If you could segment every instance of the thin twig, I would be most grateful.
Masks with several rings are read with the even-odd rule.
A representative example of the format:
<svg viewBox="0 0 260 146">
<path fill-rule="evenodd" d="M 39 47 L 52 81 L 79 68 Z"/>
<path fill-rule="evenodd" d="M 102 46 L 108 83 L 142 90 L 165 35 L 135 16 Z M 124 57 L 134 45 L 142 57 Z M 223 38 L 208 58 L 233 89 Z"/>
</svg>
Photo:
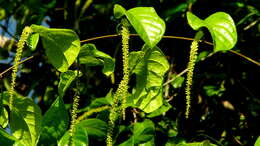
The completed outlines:
<svg viewBox="0 0 260 146">
<path fill-rule="evenodd" d="M 78 117 L 76 121 L 78 121 L 75 123 L 77 123 L 83 120 L 89 116 L 95 113 L 98 113 L 102 111 L 110 109 L 111 107 L 106 105 L 106 106 L 99 107 L 94 109 L 92 109 L 86 112 L 82 115 Z"/>
<path fill-rule="evenodd" d="M 162 85 L 165 86 L 170 83 L 174 81 L 176 79 L 184 74 L 189 70 L 187 68 L 185 69 L 181 72 L 175 76 L 175 77 L 170 80 L 169 80 Z"/>
<path fill-rule="evenodd" d="M 260 66 L 260 63 L 242 54 L 236 51 L 230 50 L 229 51 L 229 52 L 233 52 L 232 53 L 237 55 L 255 64 L 259 66 Z"/>
<path fill-rule="evenodd" d="M 106 35 L 102 36 L 94 37 L 88 39 L 82 40 L 79 42 L 83 43 L 91 41 L 100 39 L 109 38 L 121 36 L 120 34 L 114 34 L 112 35 Z"/>
<path fill-rule="evenodd" d="M 12 66 L 0 73 L 0 78 L 2 78 L 2 76 L 16 66 L 14 65 Z M 19 65 L 33 58 L 35 56 L 31 56 L 19 62 L 17 65 Z"/>
<path fill-rule="evenodd" d="M 120 34 L 114 34 L 110 35 L 107 35 L 95 37 L 79 41 L 82 43 L 83 43 L 96 40 L 101 39 L 107 38 L 111 38 L 121 36 Z M 260 63 L 240 53 L 236 51 L 230 50 L 229 51 L 229 52 L 239 56 L 259 66 L 260 66 Z M 162 38 L 171 39 L 176 39 L 187 40 L 192 41 L 195 39 L 191 38 L 178 36 L 162 36 Z M 209 45 L 213 45 L 213 43 L 203 40 L 200 40 L 201 43 L 204 43 Z M 130 36 L 140 36 L 137 34 L 130 34 Z"/>
<path fill-rule="evenodd" d="M 109 38 L 111 38 L 121 36 L 120 34 L 114 34 L 110 35 L 106 35 L 102 36 L 94 37 L 88 39 L 82 40 L 79 42 L 84 43 L 100 39 Z M 228 51 L 243 58 L 257 65 L 258 66 L 260 66 L 260 63 L 236 51 L 230 50 Z M 193 41 L 194 39 L 192 38 L 176 36 L 163 36 L 163 38 L 173 39 L 177 39 Z M 15 66 L 13 66 L 4 71 L 0 74 L 0 78 L 2 78 L 3 74 L 4 74 L 12 69 Z M 23 63 L 33 58 L 33 56 L 31 56 L 26 59 L 18 63 L 18 65 Z M 203 40 L 199 41 L 201 42 L 209 45 L 213 45 L 213 43 Z M 137 34 L 130 34 L 130 36 L 140 36 Z"/>
</svg>

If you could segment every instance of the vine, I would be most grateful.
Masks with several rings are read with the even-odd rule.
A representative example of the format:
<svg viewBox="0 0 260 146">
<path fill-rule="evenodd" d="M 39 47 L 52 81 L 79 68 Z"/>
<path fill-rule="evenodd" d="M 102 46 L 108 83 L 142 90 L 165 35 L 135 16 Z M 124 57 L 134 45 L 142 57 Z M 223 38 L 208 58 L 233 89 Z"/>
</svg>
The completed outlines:
<svg viewBox="0 0 260 146">
<path fill-rule="evenodd" d="M 14 65 L 11 77 L 11 85 L 9 91 L 9 104 L 11 111 L 13 107 L 14 95 L 14 90 L 16 83 L 16 74 L 18 70 L 19 60 L 20 62 L 24 46 L 28 38 L 32 32 L 32 29 L 28 26 L 24 28 L 21 35 L 20 39 L 17 45 L 16 54 L 14 61 Z"/>
</svg>

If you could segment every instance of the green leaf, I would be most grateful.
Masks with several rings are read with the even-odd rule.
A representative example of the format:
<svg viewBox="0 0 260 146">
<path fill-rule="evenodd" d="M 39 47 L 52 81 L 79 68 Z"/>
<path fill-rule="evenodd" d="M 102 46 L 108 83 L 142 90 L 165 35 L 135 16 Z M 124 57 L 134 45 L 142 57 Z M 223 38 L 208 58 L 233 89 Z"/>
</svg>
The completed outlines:
<svg viewBox="0 0 260 146">
<path fill-rule="evenodd" d="M 143 122 L 139 123 L 135 123 L 134 127 L 133 134 L 128 140 L 120 144 L 119 146 L 123 146 L 134 145 L 144 143 L 149 141 L 153 139 L 154 138 L 155 128 L 153 122 L 151 120 L 145 119 Z"/>
<path fill-rule="evenodd" d="M 215 52 L 220 51 L 224 51 L 232 49 L 235 45 L 237 41 L 237 36 L 236 27 L 233 20 L 229 14 L 222 12 L 218 12 L 211 15 L 204 20 L 202 20 L 190 12 L 187 12 L 187 17 L 189 25 L 195 30 L 197 30 L 202 27 L 206 27 L 209 31 L 212 37 L 214 45 L 214 50 Z"/>
<path fill-rule="evenodd" d="M 165 23 L 157 14 L 154 8 L 152 7 L 136 7 L 126 11 L 126 16 L 129 21 L 136 31 L 147 45 L 151 48 L 153 48 L 161 39 L 165 31 Z"/>
<path fill-rule="evenodd" d="M 104 140 L 106 138 L 107 130 L 107 123 L 99 119 L 86 119 L 88 120 L 84 120 L 77 124 L 80 125 L 82 127 L 86 128 L 87 132 L 90 138 L 91 137 L 92 137 L 96 139 Z"/>
<path fill-rule="evenodd" d="M 260 146 L 260 137 L 259 135 L 254 145 L 255 146 Z"/>
<path fill-rule="evenodd" d="M 0 128 L 0 139 L 1 145 L 10 146 L 8 145 L 13 145 L 14 142 L 15 144 L 16 138 L 15 137 L 8 134 L 4 129 Z"/>
<path fill-rule="evenodd" d="M 64 95 L 67 89 L 77 76 L 78 72 L 77 70 L 73 71 L 72 70 L 68 70 L 68 71 L 61 73 L 60 80 L 58 86 L 58 92 L 60 97 L 63 98 Z M 80 75 L 83 73 L 79 72 L 79 76 Z"/>
<path fill-rule="evenodd" d="M 0 113 L 0 125 L 4 128 L 6 128 L 8 124 L 8 113 L 6 109 L 7 108 L 3 108 Z"/>
<path fill-rule="evenodd" d="M 161 107 L 149 114 L 146 116 L 150 118 L 162 115 L 162 114 L 167 112 L 172 106 L 167 102 L 165 102 L 165 104 L 161 106 Z"/>
<path fill-rule="evenodd" d="M 103 65 L 103 67 L 102 72 L 107 76 L 111 75 L 114 71 L 115 66 L 115 62 L 113 58 L 107 54 L 96 49 L 96 46 L 93 44 L 87 44 L 83 45 L 80 51 L 79 56 L 79 60 L 80 64 L 86 64 L 88 66 L 94 66 Z"/>
<path fill-rule="evenodd" d="M 220 87 L 212 85 L 207 85 L 202 88 L 204 89 L 207 96 L 216 96 L 221 97 L 225 91 L 226 90 L 224 84 L 224 82 L 223 82 L 218 86 Z"/>
<path fill-rule="evenodd" d="M 172 78 L 175 78 L 175 80 L 171 82 L 172 87 L 174 88 L 178 88 L 182 87 L 182 85 L 185 79 L 184 77 L 180 76 L 176 78 L 176 74 L 174 74 L 173 73 Z"/>
<path fill-rule="evenodd" d="M 144 47 L 143 52 L 144 50 L 145 54 L 141 61 L 138 63 L 133 72 L 136 74 L 137 78 L 137 82 L 134 94 L 134 104 L 135 104 L 141 109 L 145 112 L 148 113 L 152 112 L 160 107 L 163 103 L 162 86 L 165 74 L 169 68 L 169 64 L 162 51 L 157 47 L 150 49 L 146 47 Z"/>
<path fill-rule="evenodd" d="M 115 18 L 119 19 L 120 18 L 125 15 L 126 12 L 125 7 L 124 9 L 121 5 L 115 4 L 114 7 L 113 11 L 114 13 Z"/>
<path fill-rule="evenodd" d="M 56 144 L 56 143 L 62 136 L 66 131 L 68 127 L 69 123 L 69 117 L 68 113 L 65 108 L 64 102 L 63 102 L 62 98 L 58 97 L 57 98 L 52 105 L 45 114 L 43 118 L 42 125 L 42 131 L 40 139 L 40 144 L 47 145 Z"/>
<path fill-rule="evenodd" d="M 88 146 L 89 141 L 88 138 L 88 134 L 86 128 L 82 127 L 81 125 L 77 124 L 75 127 L 75 132 L 73 133 L 73 137 L 70 139 L 70 134 L 68 130 L 63 136 L 58 143 L 58 146 L 65 146 L 70 144 L 70 140 L 73 140 L 72 141 L 72 146 Z"/>
<path fill-rule="evenodd" d="M 68 69 L 73 63 L 76 59 L 79 53 L 80 49 L 80 42 L 79 38 L 75 32 L 69 29 L 60 29 L 48 28 L 41 26 L 35 25 L 30 26 L 34 30 L 32 31 L 39 33 L 43 43 L 43 46 L 46 50 L 46 54 L 52 65 L 61 72 L 64 72 L 68 70 Z"/>
<path fill-rule="evenodd" d="M 41 115 L 41 111 L 37 104 L 34 103 L 31 99 L 23 97 L 19 97 L 15 96 L 14 105 L 14 107 L 11 112 L 10 117 L 10 124 L 11 130 L 14 136 L 15 137 L 23 143 L 27 145 L 31 145 L 33 146 L 37 144 L 40 135 L 41 125 L 42 116 Z"/>
<path fill-rule="evenodd" d="M 35 33 L 31 34 L 27 40 L 27 44 L 31 50 L 32 51 L 34 51 L 36 49 L 39 39 L 39 33 Z"/>
</svg>

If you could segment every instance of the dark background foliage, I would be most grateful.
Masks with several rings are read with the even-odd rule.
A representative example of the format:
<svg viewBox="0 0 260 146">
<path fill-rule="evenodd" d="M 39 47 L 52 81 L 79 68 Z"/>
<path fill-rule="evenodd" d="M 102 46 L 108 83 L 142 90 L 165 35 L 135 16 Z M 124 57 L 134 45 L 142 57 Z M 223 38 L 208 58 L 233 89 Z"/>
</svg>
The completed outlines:
<svg viewBox="0 0 260 146">
<path fill-rule="evenodd" d="M 169 98 L 172 108 L 163 115 L 150 119 L 156 124 L 156 136 L 155 141 L 157 145 L 162 145 L 168 141 L 179 141 L 183 140 L 190 141 L 201 141 L 207 139 L 216 144 L 231 145 L 253 145 L 259 135 L 260 91 L 259 93 L 260 71 L 258 66 L 232 53 L 217 53 L 196 64 L 191 116 L 189 120 L 184 119 L 185 102 L 184 87 L 182 83 L 180 87 L 169 86 L 169 94 L 164 98 Z M 17 40 L 23 28 L 28 25 L 35 24 L 41 24 L 53 28 L 69 28 L 77 32 L 81 40 L 102 35 L 119 33 L 118 27 L 119 21 L 113 17 L 113 4 L 119 4 L 127 9 L 139 6 L 150 6 L 155 8 L 157 12 L 165 21 L 167 26 L 165 35 L 170 35 L 190 37 L 194 37 L 195 32 L 187 24 L 185 13 L 188 9 L 201 18 L 205 18 L 214 12 L 221 11 L 229 13 L 237 24 L 238 40 L 237 45 L 233 49 L 255 60 L 260 61 L 260 22 L 260 0 L 254 0 L 147 0 L 129 1 L 111 0 L 107 1 L 101 0 L 88 0 L 89 6 L 83 9 L 84 1 L 77 5 L 75 1 L 69 0 L 0 0 L 0 32 L 2 36 Z M 25 58 L 34 55 L 33 59 L 21 65 L 21 70 L 19 71 L 16 90 L 21 94 L 33 98 L 40 106 L 44 114 L 57 95 L 57 86 L 60 74 L 48 63 L 40 43 L 35 51 L 25 48 L 23 56 Z M 102 74 L 102 67 L 93 67 L 79 66 L 84 75 L 80 79 L 80 91 L 81 95 L 80 108 L 85 108 L 95 97 L 104 97 L 111 88 L 116 88 L 122 76 L 120 38 L 109 38 L 92 41 L 98 49 L 116 58 L 115 84 L 112 84 L 109 78 Z M 170 74 L 178 74 L 186 68 L 188 60 L 190 41 L 173 39 L 163 39 L 158 46 L 162 49 L 171 65 Z M 14 57 L 15 47 L 10 45 L 13 41 L 5 41 L 0 49 L 0 73 L 11 66 Z M 130 46 L 131 51 L 140 49 L 143 43 L 138 37 L 131 37 Z M 10 72 L 1 77 L 0 83 L 0 92 L 5 91 L 10 80 Z M 72 102 L 73 88 L 63 97 L 68 108 Z M 127 121 L 122 123 L 126 125 L 133 121 L 132 110 L 127 108 Z M 210 53 L 212 46 L 201 44 L 199 52 Z M 211 41 L 210 35 L 206 34 L 205 40 Z M 142 121 L 144 117 L 140 114 L 137 119 Z M 134 84 L 135 80 L 131 79 L 130 86 Z M 78 68 L 74 64 L 71 68 Z M 101 144 L 93 142 L 92 144 Z"/>
</svg>

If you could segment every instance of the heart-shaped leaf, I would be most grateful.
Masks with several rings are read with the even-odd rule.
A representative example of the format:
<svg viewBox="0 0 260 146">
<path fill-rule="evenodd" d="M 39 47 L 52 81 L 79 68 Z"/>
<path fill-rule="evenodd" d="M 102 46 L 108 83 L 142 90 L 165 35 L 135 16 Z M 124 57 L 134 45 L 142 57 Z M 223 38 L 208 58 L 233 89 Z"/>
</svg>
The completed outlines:
<svg viewBox="0 0 260 146">
<path fill-rule="evenodd" d="M 127 18 L 136 31 L 147 45 L 151 48 L 153 48 L 161 39 L 165 31 L 165 23 L 157 14 L 154 8 L 152 7 L 138 7 L 130 9 L 125 12 L 125 10 L 122 6 L 118 5 L 115 5 L 114 10 L 115 17 L 118 18 L 123 17 L 121 16 L 126 15 Z"/>
<path fill-rule="evenodd" d="M 136 31 L 148 46 L 152 48 L 160 41 L 165 31 L 165 23 L 157 14 L 154 8 L 150 7 L 139 7 L 128 10 L 126 13 L 126 15 L 131 24 L 135 29 Z"/>
<path fill-rule="evenodd" d="M 218 12 L 211 15 L 204 20 L 202 20 L 190 12 L 187 12 L 187 17 L 189 25 L 195 30 L 197 30 L 202 27 L 206 27 L 209 31 L 211 34 L 214 44 L 214 50 L 215 52 L 220 51 L 224 51 L 232 49 L 235 45 L 237 41 L 237 34 L 235 25 L 233 20 L 230 15 L 224 12 Z"/>
<path fill-rule="evenodd" d="M 141 109 L 147 113 L 148 113 L 152 112 L 160 107 L 163 103 L 162 89 L 162 85 L 165 73 L 166 73 L 169 68 L 169 64 L 162 51 L 157 47 L 150 49 L 148 47 L 144 47 L 142 51 L 144 52 L 144 56 L 138 63 L 135 67 L 133 71 L 133 73 L 135 73 L 137 77 L 137 82 L 134 94 L 134 104 L 135 104 Z"/>
<path fill-rule="evenodd" d="M 68 70 L 68 69 L 76 59 L 79 53 L 80 49 L 80 42 L 79 38 L 75 32 L 69 29 L 60 29 L 48 28 L 41 26 L 35 25 L 30 26 L 32 27 L 33 31 L 39 33 L 40 36 L 43 42 L 43 46 L 46 50 L 46 54 L 52 65 L 61 72 L 64 72 Z"/>
</svg>

